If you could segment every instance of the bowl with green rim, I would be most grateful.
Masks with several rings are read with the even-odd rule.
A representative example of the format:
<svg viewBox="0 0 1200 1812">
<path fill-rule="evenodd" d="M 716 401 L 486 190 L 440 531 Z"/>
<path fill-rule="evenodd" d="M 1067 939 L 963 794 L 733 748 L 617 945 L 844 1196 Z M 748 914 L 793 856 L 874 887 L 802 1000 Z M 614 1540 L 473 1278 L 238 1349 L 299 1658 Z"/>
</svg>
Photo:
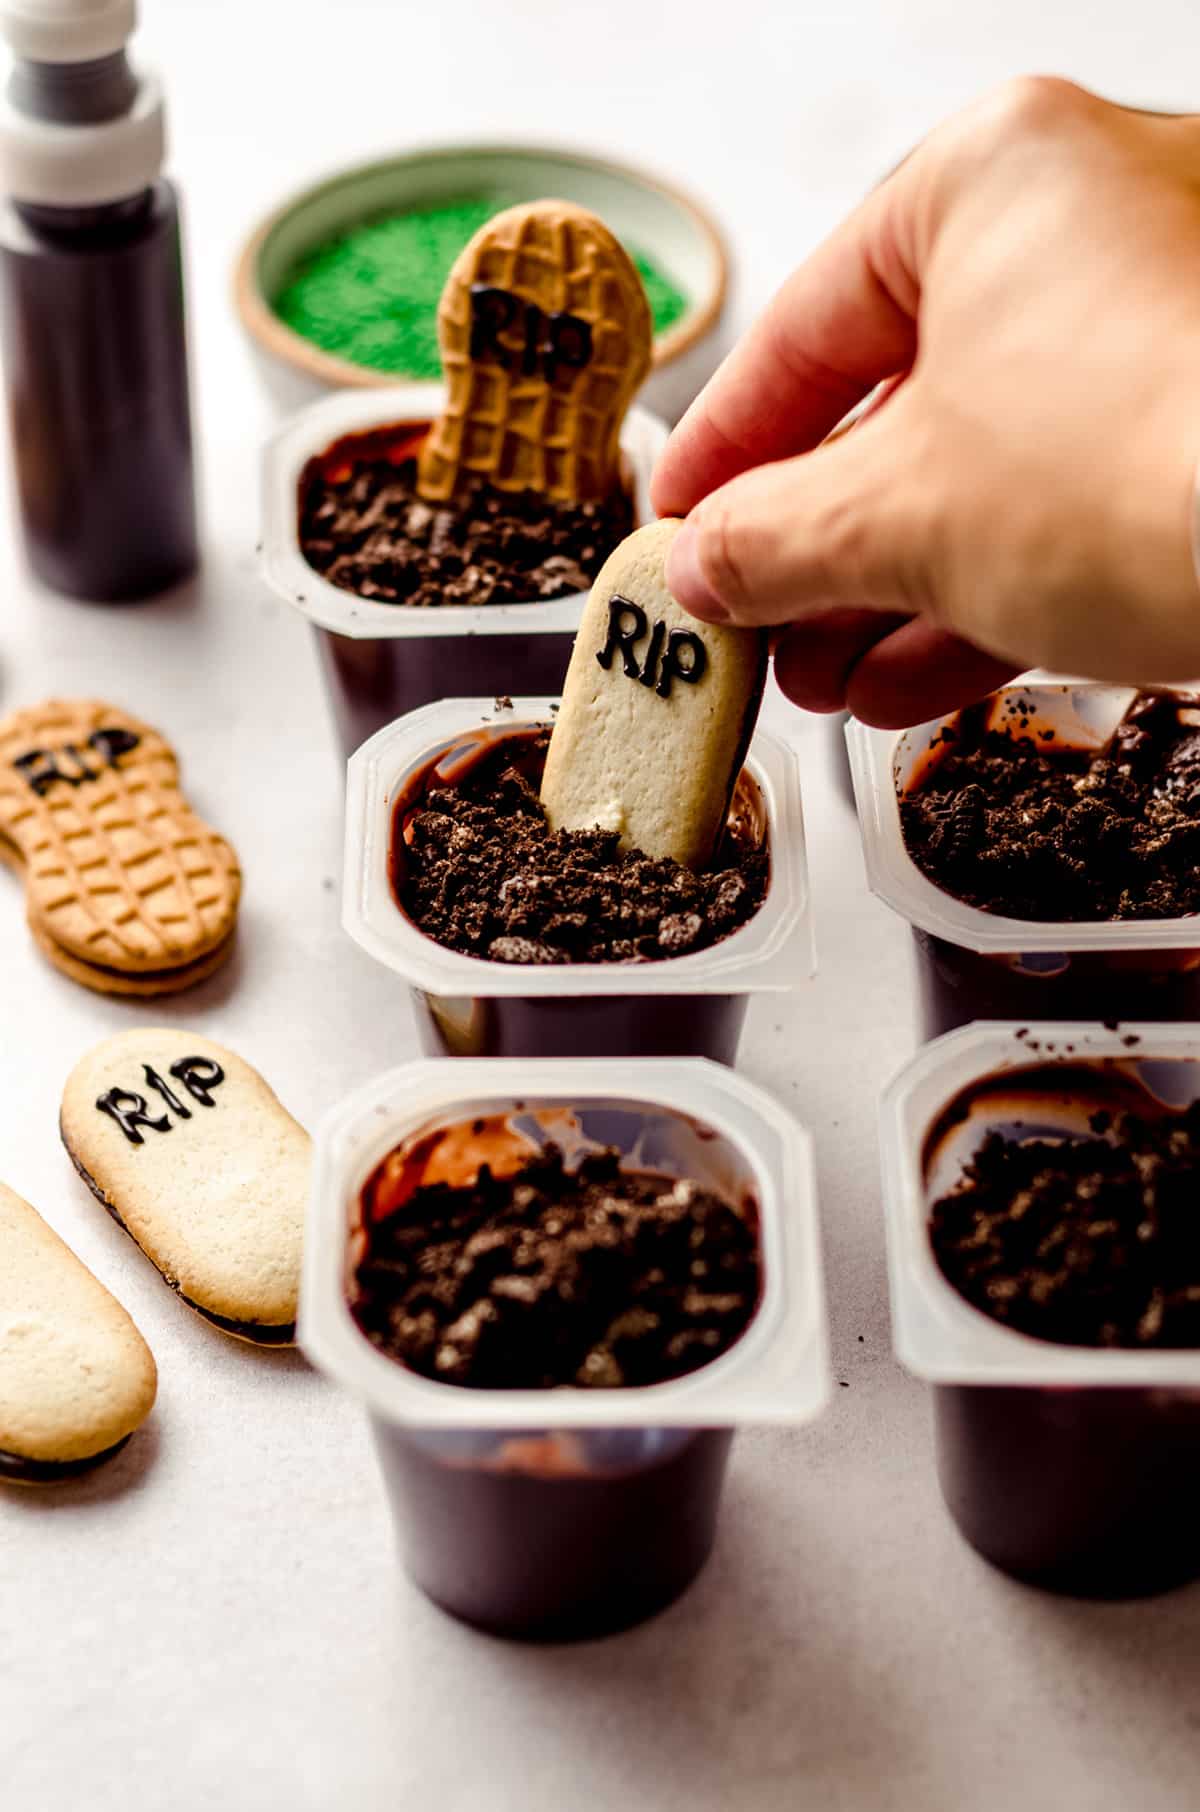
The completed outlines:
<svg viewBox="0 0 1200 1812">
<path fill-rule="evenodd" d="M 671 185 L 650 174 L 580 152 L 522 145 L 467 144 L 410 151 L 341 171 L 287 199 L 255 227 L 243 246 L 235 267 L 234 300 L 265 385 L 275 401 L 288 410 L 338 388 L 439 380 L 434 315 L 444 276 L 458 250 L 491 213 L 517 203 L 555 196 L 599 214 L 635 258 L 646 282 L 655 328 L 652 368 L 638 399 L 650 410 L 675 421 L 722 358 L 729 269 L 727 242 L 706 211 Z"/>
</svg>

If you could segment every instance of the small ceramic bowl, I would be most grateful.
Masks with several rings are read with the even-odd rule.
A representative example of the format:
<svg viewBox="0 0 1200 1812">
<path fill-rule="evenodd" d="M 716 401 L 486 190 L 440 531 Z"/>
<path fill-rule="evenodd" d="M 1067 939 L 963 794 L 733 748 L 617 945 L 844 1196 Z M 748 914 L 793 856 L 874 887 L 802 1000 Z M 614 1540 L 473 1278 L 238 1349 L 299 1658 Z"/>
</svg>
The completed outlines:
<svg viewBox="0 0 1200 1812">
<path fill-rule="evenodd" d="M 685 315 L 655 340 L 652 370 L 638 398 L 649 409 L 674 422 L 710 375 L 726 349 L 723 333 L 729 258 L 720 230 L 693 201 L 646 173 L 576 153 L 536 147 L 478 145 L 438 147 L 399 155 L 344 171 L 289 198 L 252 232 L 241 252 L 235 271 L 235 303 L 269 393 L 288 410 L 337 387 L 374 387 L 402 380 L 404 374 L 376 371 L 327 353 L 288 327 L 274 311 L 274 301 L 291 270 L 306 253 L 343 230 L 370 219 L 471 194 L 490 193 L 514 202 L 560 197 L 594 210 L 619 237 L 656 262 L 690 298 Z"/>
</svg>

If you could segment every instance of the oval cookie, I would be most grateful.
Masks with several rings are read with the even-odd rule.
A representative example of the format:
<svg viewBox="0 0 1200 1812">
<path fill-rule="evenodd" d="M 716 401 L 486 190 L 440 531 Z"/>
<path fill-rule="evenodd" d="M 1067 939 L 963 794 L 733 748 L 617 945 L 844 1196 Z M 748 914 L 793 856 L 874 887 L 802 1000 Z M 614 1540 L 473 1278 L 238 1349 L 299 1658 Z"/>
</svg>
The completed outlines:
<svg viewBox="0 0 1200 1812">
<path fill-rule="evenodd" d="M 606 829 L 619 831 L 622 845 L 696 869 L 708 861 L 721 830 L 755 723 L 766 675 L 767 638 L 757 630 L 703 623 L 687 614 L 667 590 L 664 568 L 668 549 L 682 523 L 668 518 L 636 530 L 613 552 L 597 577 L 580 622 L 545 763 L 540 800 L 554 830 Z"/>
<path fill-rule="evenodd" d="M 28 916 L 39 943 L 64 953 L 58 966 L 87 985 L 113 992 L 105 974 L 200 975 L 200 965 L 229 952 L 240 892 L 240 870 L 232 848 L 189 807 L 181 794 L 177 757 L 160 733 L 118 708 L 96 700 L 54 700 L 15 713 L 0 723 L 0 835 L 10 861 L 25 878 Z"/>
<path fill-rule="evenodd" d="M 65 1084 L 60 1120 L 63 1143 L 85 1182 L 190 1306 L 227 1332 L 261 1344 L 290 1343 L 294 1335 L 310 1167 L 310 1140 L 257 1071 L 228 1049 L 194 1033 L 166 1028 L 130 1030 L 102 1042 L 78 1063 Z"/>
<path fill-rule="evenodd" d="M 0 1478 L 38 1484 L 72 1476 L 114 1455 L 149 1413 L 157 1393 L 154 1357 L 128 1314 L 30 1205 L 0 1183 Z"/>
</svg>

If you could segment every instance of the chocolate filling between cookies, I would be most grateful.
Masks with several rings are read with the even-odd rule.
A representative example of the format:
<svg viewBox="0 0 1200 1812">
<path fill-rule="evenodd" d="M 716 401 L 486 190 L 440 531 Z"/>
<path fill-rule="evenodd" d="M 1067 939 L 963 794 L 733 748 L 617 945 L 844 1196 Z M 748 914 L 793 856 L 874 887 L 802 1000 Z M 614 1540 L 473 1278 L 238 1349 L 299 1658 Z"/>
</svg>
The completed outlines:
<svg viewBox="0 0 1200 1812">
<path fill-rule="evenodd" d="M 6 1482 L 35 1484 L 59 1482 L 82 1476 L 117 1456 L 132 1438 L 132 1431 L 110 1446 L 90 1455 L 71 1461 L 47 1460 L 35 1460 L 8 1450 L 0 1449 L 0 1478 Z"/>
</svg>

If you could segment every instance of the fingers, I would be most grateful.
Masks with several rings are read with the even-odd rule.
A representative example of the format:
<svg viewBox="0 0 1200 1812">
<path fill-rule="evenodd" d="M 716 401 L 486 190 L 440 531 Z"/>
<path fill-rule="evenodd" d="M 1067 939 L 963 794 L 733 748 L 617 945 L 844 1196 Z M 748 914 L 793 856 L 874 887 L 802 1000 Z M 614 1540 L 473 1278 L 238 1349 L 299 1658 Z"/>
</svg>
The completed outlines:
<svg viewBox="0 0 1200 1812">
<path fill-rule="evenodd" d="M 780 687 L 789 698 L 806 709 L 825 711 L 847 708 L 866 723 L 883 728 L 905 728 L 962 707 L 1010 680 L 1021 669 L 994 658 L 921 620 L 902 621 L 893 616 L 847 609 L 830 612 L 782 634 L 775 650 L 775 672 Z"/>
<path fill-rule="evenodd" d="M 755 465 L 784 459 L 813 448 L 876 383 L 909 367 L 915 354 L 917 285 L 903 248 L 911 236 L 908 216 L 916 186 L 907 162 L 862 204 L 782 287 L 757 323 L 723 363 L 673 433 L 652 481 L 652 499 L 659 515 L 684 515 L 712 490 Z"/>
<path fill-rule="evenodd" d="M 904 728 L 970 704 L 1013 678 L 1022 668 L 989 655 L 957 637 L 939 630 L 925 619 L 912 620 L 866 650 L 848 677 L 846 706 L 864 722 L 882 728 Z"/>
<path fill-rule="evenodd" d="M 930 605 L 937 519 L 920 479 L 924 416 L 911 381 L 876 415 L 848 435 L 809 454 L 744 473 L 706 499 L 693 511 L 671 545 L 665 574 L 672 593 L 685 608 L 703 620 L 758 625 L 784 624 L 838 605 L 915 614 Z"/>
<path fill-rule="evenodd" d="M 847 690 L 853 671 L 868 649 L 909 620 L 896 614 L 840 606 L 802 624 L 781 630 L 774 651 L 775 674 L 781 689 L 793 703 L 811 712 L 826 713 L 845 710 Z"/>
</svg>

